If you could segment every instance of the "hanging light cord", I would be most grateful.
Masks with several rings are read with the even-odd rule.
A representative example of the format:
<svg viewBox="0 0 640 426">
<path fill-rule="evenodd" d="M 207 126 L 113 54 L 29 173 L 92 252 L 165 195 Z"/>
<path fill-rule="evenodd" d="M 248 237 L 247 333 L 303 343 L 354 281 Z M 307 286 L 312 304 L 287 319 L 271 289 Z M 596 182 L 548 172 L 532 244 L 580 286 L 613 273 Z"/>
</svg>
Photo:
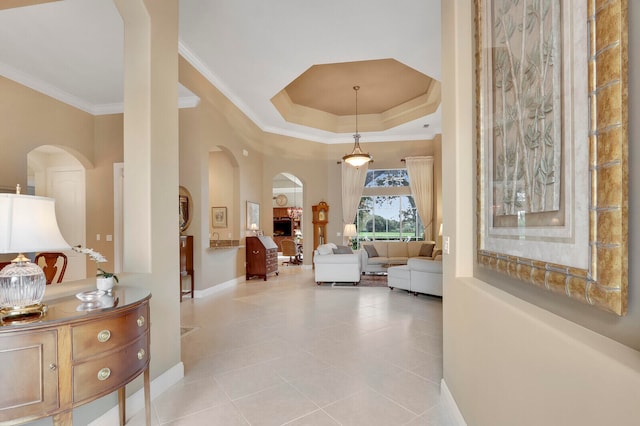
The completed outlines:
<svg viewBox="0 0 640 426">
<path fill-rule="evenodd" d="M 358 123 L 358 91 L 361 87 L 356 85 L 353 88 L 355 92 L 355 131 L 356 135 L 353 136 L 356 137 L 356 144 L 360 145 L 359 144 Z"/>
</svg>

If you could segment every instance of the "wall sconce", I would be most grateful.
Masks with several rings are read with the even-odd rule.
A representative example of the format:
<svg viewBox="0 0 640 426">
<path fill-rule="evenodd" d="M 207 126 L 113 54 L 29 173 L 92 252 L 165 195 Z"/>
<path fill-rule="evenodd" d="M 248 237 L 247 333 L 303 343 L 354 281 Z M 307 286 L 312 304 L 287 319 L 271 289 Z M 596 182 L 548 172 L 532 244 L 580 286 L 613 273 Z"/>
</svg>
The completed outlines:
<svg viewBox="0 0 640 426">
<path fill-rule="evenodd" d="M 46 306 L 41 303 L 46 285 L 46 280 L 42 269 L 23 254 L 26 253 L 66 250 L 70 248 L 69 244 L 64 240 L 58 227 L 55 212 L 55 200 L 51 198 L 16 194 L 0 194 L 0 253 L 18 253 L 17 257 L 8 265 L 0 271 L 0 321 L 15 321 L 33 316 L 42 316 L 46 311 Z"/>
</svg>

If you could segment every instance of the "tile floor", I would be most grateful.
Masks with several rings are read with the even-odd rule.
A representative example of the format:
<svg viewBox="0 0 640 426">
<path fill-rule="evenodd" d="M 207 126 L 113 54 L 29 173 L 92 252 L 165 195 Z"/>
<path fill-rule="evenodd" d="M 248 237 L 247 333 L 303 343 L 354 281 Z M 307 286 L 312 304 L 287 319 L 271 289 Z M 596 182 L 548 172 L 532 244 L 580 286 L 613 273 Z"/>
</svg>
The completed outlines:
<svg viewBox="0 0 640 426">
<path fill-rule="evenodd" d="M 380 426 L 411 425 L 445 426 L 453 424 L 439 405 L 439 386 L 442 375 L 442 299 L 423 295 L 416 297 L 402 291 L 371 287 L 353 288 L 336 288 L 314 285 L 312 271 L 286 266 L 280 268 L 280 276 L 264 281 L 255 279 L 203 299 L 185 299 L 181 305 L 182 327 L 196 327 L 181 338 L 185 378 L 152 401 L 152 425 L 246 425 L 259 426 L 282 425 L 309 425 Z M 136 425 L 144 424 L 143 413 L 139 413 L 127 424 Z"/>
</svg>

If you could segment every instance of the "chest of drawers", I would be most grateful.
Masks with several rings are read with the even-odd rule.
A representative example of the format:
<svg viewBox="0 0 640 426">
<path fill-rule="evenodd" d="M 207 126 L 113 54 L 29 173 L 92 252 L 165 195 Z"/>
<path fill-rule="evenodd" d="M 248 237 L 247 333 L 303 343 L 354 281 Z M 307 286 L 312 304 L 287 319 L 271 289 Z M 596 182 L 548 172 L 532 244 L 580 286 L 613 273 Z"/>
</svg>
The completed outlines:
<svg viewBox="0 0 640 426">
<path fill-rule="evenodd" d="M 271 238 L 266 236 L 257 236 L 253 237 L 246 237 L 246 278 L 247 280 L 254 276 L 261 277 L 266 281 L 268 275 L 273 273 L 278 274 L 278 267 L 277 246 Z"/>
<path fill-rule="evenodd" d="M 77 310 L 82 303 L 73 296 L 65 297 L 48 303 L 48 311 L 45 316 L 31 323 L 0 325 L 0 380 L 5 390 L 0 393 L 0 424 L 17 424 L 52 415 L 54 425 L 72 425 L 72 409 L 117 390 L 120 409 L 120 424 L 124 425 L 125 413 L 125 385 L 144 372 L 145 404 L 149 424 L 149 362 L 150 358 L 149 305 L 150 293 L 144 289 L 120 286 L 115 286 L 114 293 L 115 306 L 92 311 Z"/>
</svg>

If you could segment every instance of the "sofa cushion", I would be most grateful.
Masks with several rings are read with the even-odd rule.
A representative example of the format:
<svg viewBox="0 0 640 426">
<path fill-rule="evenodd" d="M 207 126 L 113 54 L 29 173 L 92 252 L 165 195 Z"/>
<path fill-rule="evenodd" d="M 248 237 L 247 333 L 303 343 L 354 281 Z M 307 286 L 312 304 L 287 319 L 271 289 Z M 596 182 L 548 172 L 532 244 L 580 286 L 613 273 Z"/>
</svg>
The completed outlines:
<svg viewBox="0 0 640 426">
<path fill-rule="evenodd" d="M 364 245 L 364 243 L 362 246 L 366 251 L 369 257 L 369 258 L 378 257 L 379 255 L 376 249 L 373 245 L 369 244 Z"/>
<path fill-rule="evenodd" d="M 378 256 L 384 257 L 388 257 L 388 242 L 386 241 L 375 241 L 372 243 L 376 250 L 378 254 Z"/>
<path fill-rule="evenodd" d="M 435 248 L 435 243 L 423 243 L 420 250 L 419 255 L 419 256 L 424 257 L 432 257 L 434 246 Z"/>
<path fill-rule="evenodd" d="M 408 253 L 407 244 L 403 242 L 389 242 L 387 246 L 387 257 L 392 258 L 400 258 L 398 257 L 408 258 Z"/>
<path fill-rule="evenodd" d="M 408 257 L 415 257 L 419 256 L 419 253 L 421 248 L 424 241 L 411 241 L 407 243 L 408 253 Z"/>
<path fill-rule="evenodd" d="M 319 245 L 316 249 L 319 255 L 328 255 L 333 253 L 333 249 L 338 247 L 336 245 L 332 243 L 327 243 L 329 244 L 325 244 Z"/>
<path fill-rule="evenodd" d="M 442 273 L 442 262 L 423 258 L 412 258 L 408 260 L 407 265 L 410 269 L 424 272 L 437 273 Z"/>
<path fill-rule="evenodd" d="M 358 265 L 358 270 L 360 263 L 359 255 L 355 253 L 350 254 L 334 255 L 314 256 L 314 264 L 330 265 L 345 264 L 353 264 Z"/>
<path fill-rule="evenodd" d="M 333 254 L 352 254 L 353 252 L 351 248 L 347 246 L 342 245 L 338 245 L 336 249 L 335 247 L 333 250 Z"/>
<path fill-rule="evenodd" d="M 389 264 L 389 258 L 385 257 L 377 256 L 378 257 L 368 258 L 367 263 L 367 264 L 374 265 L 385 265 Z"/>
</svg>

